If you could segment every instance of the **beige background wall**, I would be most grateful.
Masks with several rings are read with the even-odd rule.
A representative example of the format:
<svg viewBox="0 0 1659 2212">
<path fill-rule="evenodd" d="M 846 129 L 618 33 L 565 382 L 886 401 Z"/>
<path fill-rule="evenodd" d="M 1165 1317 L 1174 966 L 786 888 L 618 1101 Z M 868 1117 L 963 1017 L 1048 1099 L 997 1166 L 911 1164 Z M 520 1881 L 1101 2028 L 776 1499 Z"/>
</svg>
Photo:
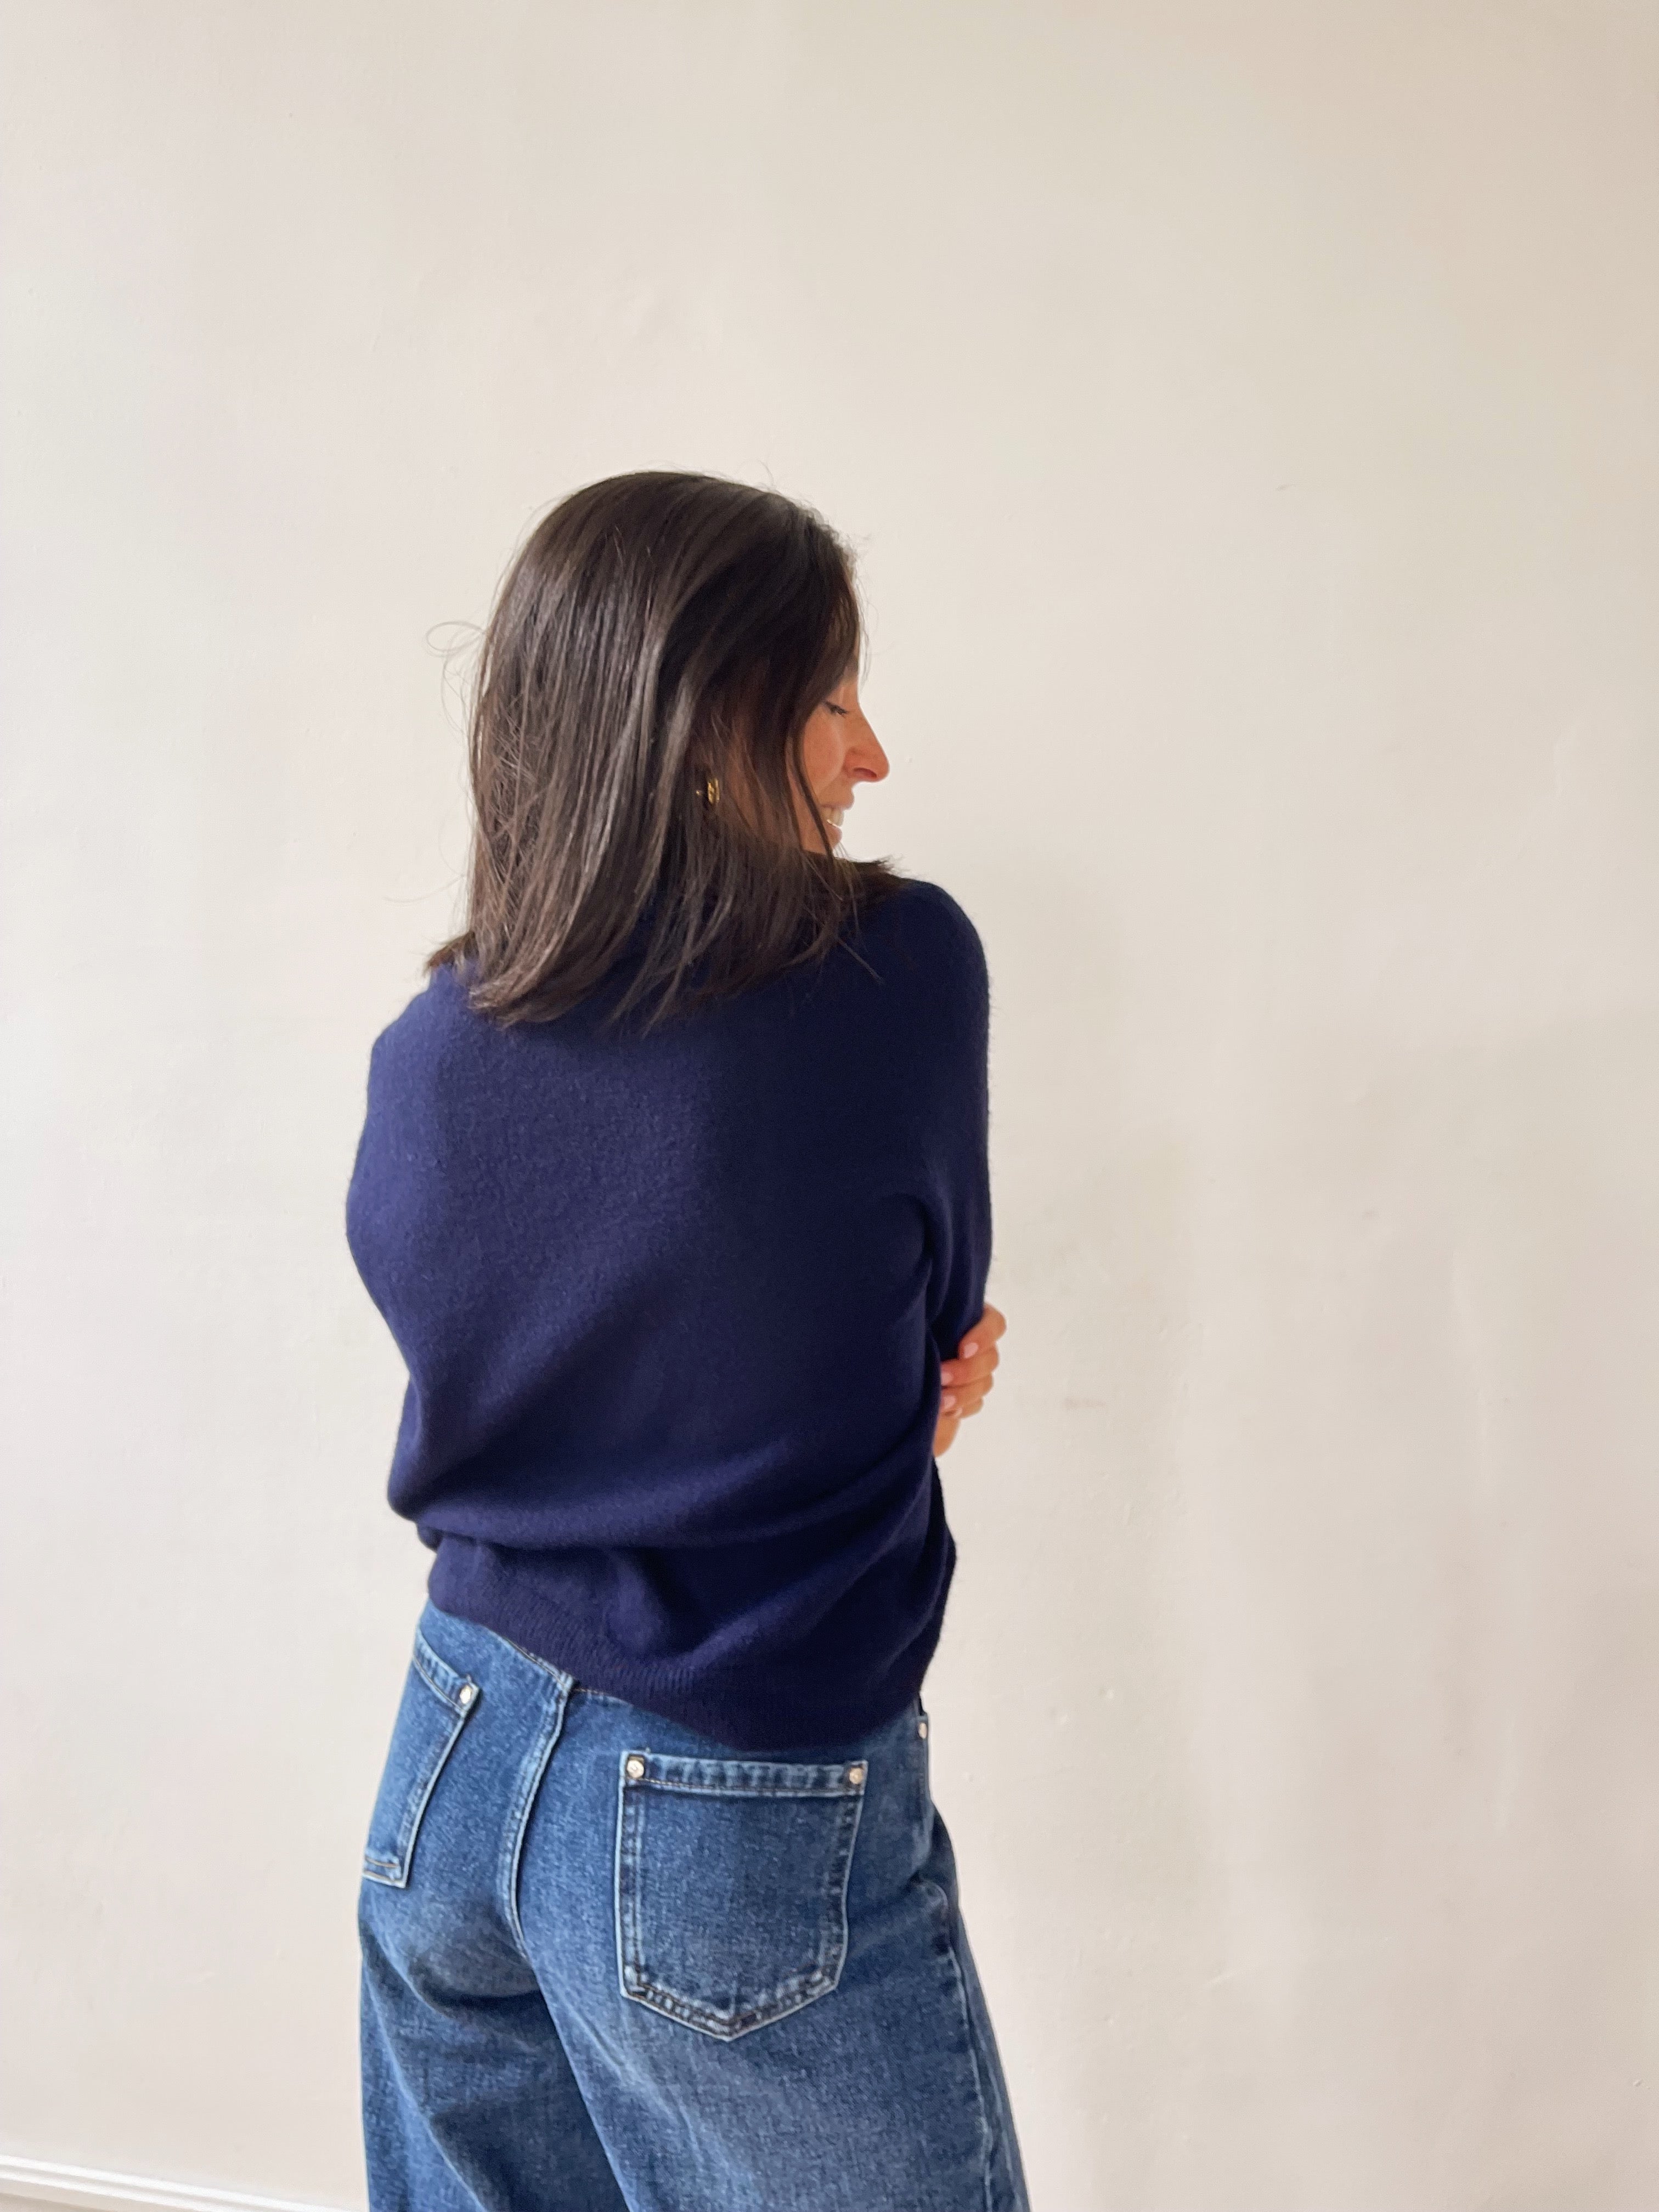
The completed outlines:
<svg viewBox="0 0 1659 2212">
<path fill-rule="evenodd" d="M 1648 0 L 1108 0 L 1095 5 L 451 0 L 12 0 L 6 10 L 5 1182 L 3 2168 L 20 2189 L 36 2159 L 349 2207 L 361 2202 L 354 2104 L 354 1869 L 424 1563 L 380 1500 L 401 1378 L 340 1231 L 368 1044 L 448 921 L 465 842 L 459 739 L 441 659 L 544 502 L 600 472 L 667 464 L 769 479 L 819 504 L 861 547 L 876 641 L 867 700 L 895 771 L 856 812 L 858 843 L 951 887 L 981 927 L 994 978 L 995 1297 L 1012 1320 L 996 1400 L 945 1465 L 963 1558 L 932 1698 L 938 1772 L 1042 2212 L 1634 2212 L 1659 2202 L 1656 1719 L 1659 1273 L 1659 8 Z"/>
</svg>

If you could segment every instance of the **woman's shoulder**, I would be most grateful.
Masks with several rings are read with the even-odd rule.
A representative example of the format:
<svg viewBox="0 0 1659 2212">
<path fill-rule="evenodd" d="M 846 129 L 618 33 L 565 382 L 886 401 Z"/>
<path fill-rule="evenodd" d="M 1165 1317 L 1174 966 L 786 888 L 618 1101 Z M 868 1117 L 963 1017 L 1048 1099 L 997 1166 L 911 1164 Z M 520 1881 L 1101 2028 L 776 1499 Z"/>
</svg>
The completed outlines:
<svg viewBox="0 0 1659 2212">
<path fill-rule="evenodd" d="M 902 1003 L 926 1026 L 928 1010 L 984 1001 L 988 988 L 984 948 L 976 926 L 958 900 L 941 885 L 922 878 L 901 876 L 892 878 L 881 896 L 862 908 L 842 945 L 864 982 L 881 984 L 896 1015 Z M 401 1089 L 411 1082 L 497 1079 L 501 1067 L 549 1041 L 586 1040 L 602 1009 L 606 990 L 554 1024 L 501 1024 L 471 1006 L 470 963 L 463 958 L 440 963 L 375 1038 L 371 1051 L 371 1073 L 392 1078 Z"/>
<path fill-rule="evenodd" d="M 395 1069 L 404 1074 L 477 1048 L 485 1025 L 471 1007 L 465 980 L 454 963 L 447 962 L 429 970 L 422 985 L 375 1036 L 371 1050 L 371 1067 L 377 1070 Z"/>
<path fill-rule="evenodd" d="M 901 969 L 921 970 L 936 979 L 943 973 L 958 973 L 964 981 L 983 988 L 986 976 L 986 958 L 979 931 L 962 905 L 945 887 L 922 878 L 900 877 L 893 890 L 865 914 L 860 934 L 861 948 L 890 950 Z"/>
</svg>

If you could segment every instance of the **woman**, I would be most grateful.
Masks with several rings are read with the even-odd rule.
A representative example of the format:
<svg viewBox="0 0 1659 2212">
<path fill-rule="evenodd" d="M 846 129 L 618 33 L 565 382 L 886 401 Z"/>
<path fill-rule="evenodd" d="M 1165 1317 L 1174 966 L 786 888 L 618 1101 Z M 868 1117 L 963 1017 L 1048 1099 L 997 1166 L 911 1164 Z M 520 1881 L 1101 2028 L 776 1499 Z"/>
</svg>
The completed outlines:
<svg viewBox="0 0 1659 2212">
<path fill-rule="evenodd" d="M 994 2038 L 958 1914 L 950 1842 L 929 1798 L 923 1681 L 954 1563 L 935 1462 L 990 1389 L 1003 1317 L 981 1302 L 989 1255 L 985 963 L 973 925 L 941 890 L 835 854 L 854 791 L 889 765 L 858 702 L 859 611 L 845 550 L 819 519 L 776 494 L 691 474 L 642 473 L 587 486 L 546 516 L 511 568 L 485 635 L 471 735 L 476 827 L 466 931 L 432 956 L 428 987 L 376 1042 L 347 1216 L 352 1253 L 410 1370 L 390 1495 L 437 1556 L 367 1845 L 362 1895 L 364 2108 L 374 2212 L 1021 2212 L 1024 2185 Z"/>
</svg>

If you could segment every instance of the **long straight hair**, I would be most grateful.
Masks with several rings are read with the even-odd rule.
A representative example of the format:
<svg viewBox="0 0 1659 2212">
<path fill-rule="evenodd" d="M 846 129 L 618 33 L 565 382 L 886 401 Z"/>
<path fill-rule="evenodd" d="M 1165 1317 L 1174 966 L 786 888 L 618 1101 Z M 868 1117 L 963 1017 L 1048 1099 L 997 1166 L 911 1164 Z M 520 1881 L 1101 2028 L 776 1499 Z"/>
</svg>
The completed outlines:
<svg viewBox="0 0 1659 2212">
<path fill-rule="evenodd" d="M 825 955 L 859 913 L 896 891 L 902 880 L 886 862 L 839 860 L 802 763 L 802 736 L 810 714 L 856 664 L 862 630 L 848 549 L 817 514 L 777 493 L 700 474 L 647 471 L 611 477 L 570 494 L 541 520 L 512 563 L 483 635 L 471 713 L 469 748 L 475 823 L 465 929 L 430 955 L 428 969 L 456 963 L 474 1008 L 503 1024 L 558 1017 L 626 968 L 626 985 L 608 1012 L 615 1022 L 648 1005 L 646 1027 Z M 802 845 L 794 794 L 804 799 L 822 849 Z"/>
</svg>

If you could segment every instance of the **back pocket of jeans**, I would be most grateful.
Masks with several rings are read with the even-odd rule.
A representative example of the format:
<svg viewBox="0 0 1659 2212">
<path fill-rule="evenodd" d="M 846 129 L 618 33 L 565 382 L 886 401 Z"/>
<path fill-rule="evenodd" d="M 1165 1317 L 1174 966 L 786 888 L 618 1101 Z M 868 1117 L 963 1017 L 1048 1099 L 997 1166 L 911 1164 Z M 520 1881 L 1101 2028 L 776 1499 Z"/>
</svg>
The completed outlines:
<svg viewBox="0 0 1659 2212">
<path fill-rule="evenodd" d="M 618 1951 L 623 1994 L 664 2015 L 720 2039 L 731 2039 L 791 2014 L 835 1988 L 845 1960 L 848 1938 L 846 1892 L 866 1776 L 864 1764 L 814 1765 L 677 1758 L 637 1750 L 623 1755 L 617 1877 Z"/>
<path fill-rule="evenodd" d="M 397 1888 L 409 1883 L 419 1828 L 433 1790 L 478 1696 L 477 1684 L 449 1667 L 418 1632 L 371 1821 L 362 1870 L 367 1878 Z"/>
</svg>

